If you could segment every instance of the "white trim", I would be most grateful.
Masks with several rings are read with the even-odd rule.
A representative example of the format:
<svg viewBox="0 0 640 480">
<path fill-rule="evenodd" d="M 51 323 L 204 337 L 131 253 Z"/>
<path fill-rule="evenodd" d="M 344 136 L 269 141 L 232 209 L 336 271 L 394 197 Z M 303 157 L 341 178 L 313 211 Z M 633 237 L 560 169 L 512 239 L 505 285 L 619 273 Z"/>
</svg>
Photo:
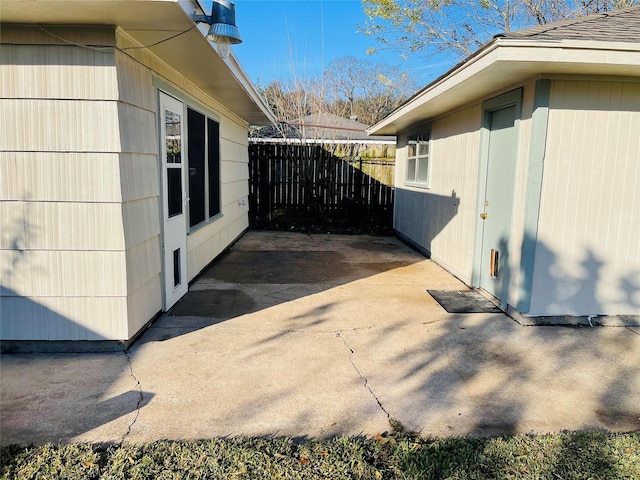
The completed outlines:
<svg viewBox="0 0 640 480">
<path fill-rule="evenodd" d="M 266 101 L 258 91 L 253 83 L 249 78 L 247 74 L 233 53 L 231 51 L 227 59 L 223 59 L 229 69 L 245 91 L 263 112 L 270 122 L 275 125 L 279 122 L 277 118 Z"/>
</svg>

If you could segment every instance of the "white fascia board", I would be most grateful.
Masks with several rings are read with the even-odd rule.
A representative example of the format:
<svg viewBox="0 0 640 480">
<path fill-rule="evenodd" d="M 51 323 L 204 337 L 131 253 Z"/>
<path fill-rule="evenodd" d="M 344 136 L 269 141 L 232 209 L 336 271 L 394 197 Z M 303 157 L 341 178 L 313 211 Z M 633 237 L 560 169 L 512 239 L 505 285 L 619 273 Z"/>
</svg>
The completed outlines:
<svg viewBox="0 0 640 480">
<path fill-rule="evenodd" d="M 253 82 L 249 78 L 246 72 L 233 52 L 230 52 L 228 58 L 223 60 L 238 82 L 255 103 L 263 112 L 272 125 L 275 125 L 279 122 L 274 113 L 266 101 L 256 88 Z"/>
</svg>

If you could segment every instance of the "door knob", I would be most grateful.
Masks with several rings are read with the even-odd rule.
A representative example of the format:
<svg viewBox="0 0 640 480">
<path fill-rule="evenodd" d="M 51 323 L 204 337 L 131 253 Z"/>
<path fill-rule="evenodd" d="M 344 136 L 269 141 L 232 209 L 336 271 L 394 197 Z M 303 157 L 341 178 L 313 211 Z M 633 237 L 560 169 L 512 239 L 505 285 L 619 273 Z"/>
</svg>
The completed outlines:
<svg viewBox="0 0 640 480">
<path fill-rule="evenodd" d="M 486 213 L 481 213 L 480 216 L 483 220 L 487 218 L 488 216 L 488 214 Z"/>
</svg>

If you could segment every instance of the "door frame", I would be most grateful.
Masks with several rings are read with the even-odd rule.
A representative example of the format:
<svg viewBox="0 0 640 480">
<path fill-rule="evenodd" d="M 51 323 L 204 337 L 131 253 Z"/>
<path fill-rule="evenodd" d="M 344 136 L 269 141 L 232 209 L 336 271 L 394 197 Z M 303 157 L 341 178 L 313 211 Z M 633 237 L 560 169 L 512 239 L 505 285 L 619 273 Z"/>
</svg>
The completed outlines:
<svg viewBox="0 0 640 480">
<path fill-rule="evenodd" d="M 188 291 L 187 248 L 187 222 L 188 210 L 186 185 L 187 141 L 186 109 L 183 101 L 175 96 L 157 88 L 158 113 L 159 191 L 160 197 L 161 251 L 163 306 L 163 311 L 167 311 Z M 164 172 L 166 163 L 163 131 L 164 111 L 164 106 L 171 106 L 180 111 L 181 119 L 181 168 L 182 212 L 179 217 L 173 221 L 168 217 L 167 199 L 167 180 Z M 169 278 L 173 276 L 173 268 L 169 271 L 168 265 L 173 258 L 173 245 L 168 245 L 174 237 L 179 243 L 180 253 L 179 257 L 180 271 L 180 284 L 172 289 L 169 286 Z M 169 233 L 167 228 L 175 228 L 179 230 Z M 170 221 L 173 225 L 169 226 Z"/>
<path fill-rule="evenodd" d="M 520 134 L 520 123 L 522 107 L 523 88 L 518 88 L 487 100 L 483 102 L 482 111 L 482 122 L 480 134 L 480 147 L 475 216 L 474 243 L 471 285 L 476 288 L 480 288 L 481 274 L 482 250 L 484 225 L 480 216 L 484 211 L 489 159 L 490 131 L 492 112 L 512 106 L 516 107 L 514 124 L 516 139 L 516 152 L 519 152 Z M 504 273 L 506 286 L 505 297 L 500 299 L 502 309 L 506 309 L 509 295 L 509 285 L 511 273 L 511 266 L 509 265 Z M 512 231 L 513 210 L 513 205 L 509 222 Z M 517 175 L 517 165 L 513 181 Z M 509 244 L 511 239 L 510 235 Z"/>
</svg>

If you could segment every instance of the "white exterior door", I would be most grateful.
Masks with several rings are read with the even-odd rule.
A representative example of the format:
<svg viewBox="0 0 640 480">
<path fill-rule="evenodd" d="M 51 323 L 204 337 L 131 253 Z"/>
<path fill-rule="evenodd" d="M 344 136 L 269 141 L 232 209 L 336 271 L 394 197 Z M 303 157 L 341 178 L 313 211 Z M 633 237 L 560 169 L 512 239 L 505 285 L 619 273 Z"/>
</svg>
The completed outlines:
<svg viewBox="0 0 640 480">
<path fill-rule="evenodd" d="M 160 116 L 162 188 L 163 241 L 165 300 L 165 311 L 172 307 L 188 290 L 186 239 L 187 228 L 186 213 L 185 166 L 185 126 L 183 108 L 183 104 L 174 98 L 160 92 Z"/>
</svg>

